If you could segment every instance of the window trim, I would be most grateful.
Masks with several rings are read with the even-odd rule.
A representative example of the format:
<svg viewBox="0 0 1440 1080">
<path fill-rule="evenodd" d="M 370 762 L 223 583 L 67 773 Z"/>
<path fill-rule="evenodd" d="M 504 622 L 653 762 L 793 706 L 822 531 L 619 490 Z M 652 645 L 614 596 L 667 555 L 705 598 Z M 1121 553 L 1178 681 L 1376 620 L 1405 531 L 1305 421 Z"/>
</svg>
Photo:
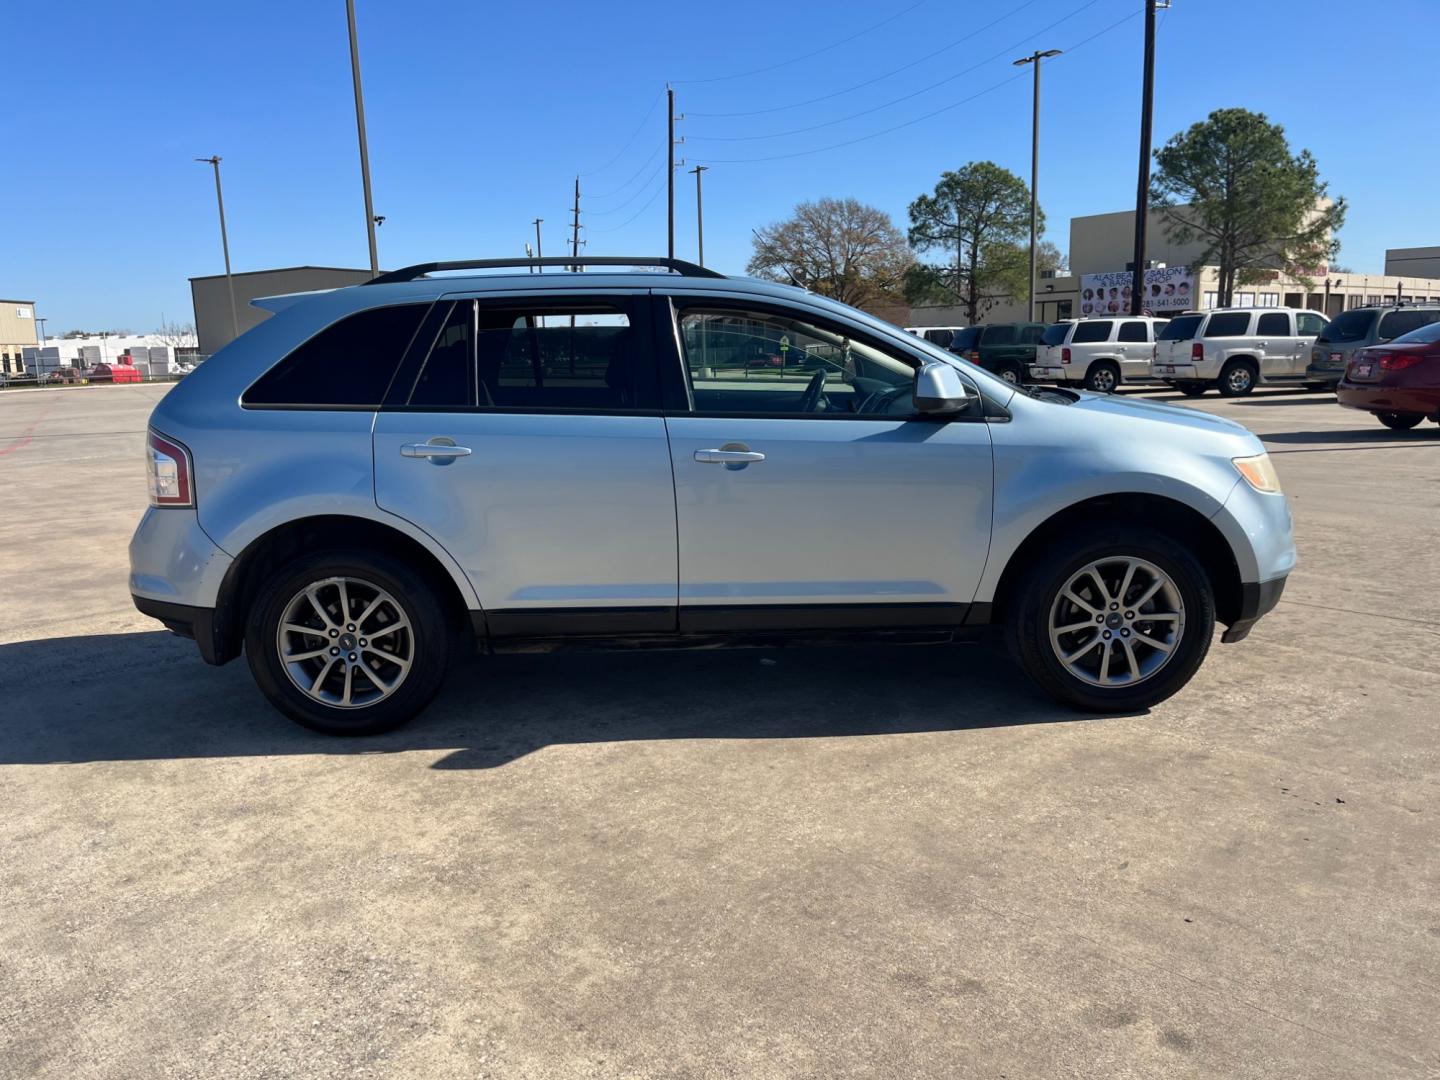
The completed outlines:
<svg viewBox="0 0 1440 1080">
<path fill-rule="evenodd" d="M 438 318 L 423 350 L 413 347 L 402 368 L 408 379 L 402 380 L 397 376 L 380 411 L 402 413 L 657 417 L 662 415 L 663 394 L 659 376 L 660 360 L 655 347 L 654 320 L 646 292 L 628 291 L 621 293 L 568 291 L 564 292 L 527 292 L 499 294 L 446 294 L 435 303 L 444 307 L 443 315 Z M 465 406 L 409 405 L 408 400 L 439 335 L 453 312 L 455 304 L 469 303 L 476 312 L 482 307 L 494 309 L 523 309 L 526 313 L 571 314 L 589 308 L 607 308 L 626 317 L 635 336 L 635 384 L 638 394 L 643 390 L 647 405 L 637 408 L 580 408 L 556 406 L 509 406 L 483 405 L 478 402 L 478 379 L 473 387 L 477 398 Z"/>
<path fill-rule="evenodd" d="M 697 411 L 694 405 L 692 384 L 681 335 L 680 321 L 686 309 L 721 310 L 766 314 L 824 326 L 843 328 L 848 337 L 909 366 L 916 372 L 929 360 L 900 348 L 853 324 L 833 318 L 829 313 L 790 305 L 764 297 L 744 298 L 732 294 L 666 293 L 655 296 L 658 302 L 668 307 L 671 317 L 670 347 L 673 355 L 662 364 L 678 375 L 683 401 L 674 393 L 668 398 L 664 413 L 667 417 L 699 417 L 752 420 L 817 420 L 821 421 L 919 423 L 981 422 L 1001 417 L 991 415 L 992 407 L 977 382 L 961 373 L 971 391 L 981 399 L 982 407 L 974 410 L 974 414 L 940 415 L 915 413 L 907 416 L 847 413 L 806 413 L 779 411 Z"/>
</svg>

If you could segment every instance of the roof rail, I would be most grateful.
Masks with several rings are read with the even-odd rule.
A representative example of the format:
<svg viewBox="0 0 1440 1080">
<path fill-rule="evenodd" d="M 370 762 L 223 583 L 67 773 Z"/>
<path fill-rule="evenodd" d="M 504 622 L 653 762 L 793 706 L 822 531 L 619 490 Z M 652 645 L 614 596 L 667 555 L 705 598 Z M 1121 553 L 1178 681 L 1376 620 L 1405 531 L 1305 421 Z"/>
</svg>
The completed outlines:
<svg viewBox="0 0 1440 1080">
<path fill-rule="evenodd" d="M 542 268 L 548 266 L 564 267 L 593 266 L 660 267 L 687 277 L 725 278 L 723 274 L 686 261 L 653 257 L 592 256 L 553 256 L 547 257 L 485 259 L 430 262 L 417 264 L 382 274 L 363 284 L 371 285 L 410 281 L 432 272 L 455 270 L 512 268 L 523 267 Z"/>
</svg>

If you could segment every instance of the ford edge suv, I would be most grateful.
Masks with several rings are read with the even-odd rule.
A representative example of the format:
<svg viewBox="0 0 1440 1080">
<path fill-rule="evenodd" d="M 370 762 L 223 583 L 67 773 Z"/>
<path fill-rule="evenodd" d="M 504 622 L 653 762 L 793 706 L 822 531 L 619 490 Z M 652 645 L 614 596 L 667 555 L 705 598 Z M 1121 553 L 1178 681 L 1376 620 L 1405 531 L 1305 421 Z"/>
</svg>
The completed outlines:
<svg viewBox="0 0 1440 1080">
<path fill-rule="evenodd" d="M 893 325 L 794 287 L 723 276 L 676 260 L 587 258 L 590 273 L 528 273 L 575 259 L 424 263 L 351 288 L 255 301 L 272 314 L 174 387 L 152 412 L 148 440 L 150 503 L 130 543 L 130 588 L 138 609 L 197 642 L 203 660 L 219 665 L 244 654 L 264 696 L 296 721 L 325 733 L 362 734 L 394 728 L 424 709 L 461 653 L 566 647 L 701 646 L 832 640 L 950 641 L 999 626 L 1021 666 L 1053 697 L 1082 711 L 1128 711 L 1151 706 L 1181 689 L 1207 655 L 1217 621 L 1236 642 L 1276 603 L 1295 558 L 1288 507 L 1260 440 L 1236 423 L 1179 407 L 1065 390 L 1023 390 Z M 748 361 L 785 343 L 805 364 L 756 369 Z"/>
</svg>

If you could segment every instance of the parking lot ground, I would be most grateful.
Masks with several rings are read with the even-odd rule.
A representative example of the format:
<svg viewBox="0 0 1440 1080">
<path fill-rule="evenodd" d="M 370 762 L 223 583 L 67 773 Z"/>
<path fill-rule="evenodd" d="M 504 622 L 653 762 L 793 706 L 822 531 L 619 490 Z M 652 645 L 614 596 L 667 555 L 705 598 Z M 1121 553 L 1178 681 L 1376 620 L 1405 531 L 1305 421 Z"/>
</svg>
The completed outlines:
<svg viewBox="0 0 1440 1080">
<path fill-rule="evenodd" d="M 1440 1069 L 1440 615 L 1440 427 L 1396 435 L 1323 395 L 1261 390 L 1248 399 L 1186 403 L 1242 421 L 1265 439 L 1293 504 L 1301 561 L 1279 606 L 1242 645 L 1219 645 L 1186 691 L 1145 715 L 1085 718 L 1054 707 L 986 646 L 496 657 L 470 662 L 420 721 L 389 737 L 347 742 L 311 735 L 269 710 L 240 662 L 217 670 L 130 607 L 125 546 L 142 507 L 145 417 L 163 386 L 0 395 L 0 1077 L 1345 1077 L 1435 1076 Z"/>
</svg>

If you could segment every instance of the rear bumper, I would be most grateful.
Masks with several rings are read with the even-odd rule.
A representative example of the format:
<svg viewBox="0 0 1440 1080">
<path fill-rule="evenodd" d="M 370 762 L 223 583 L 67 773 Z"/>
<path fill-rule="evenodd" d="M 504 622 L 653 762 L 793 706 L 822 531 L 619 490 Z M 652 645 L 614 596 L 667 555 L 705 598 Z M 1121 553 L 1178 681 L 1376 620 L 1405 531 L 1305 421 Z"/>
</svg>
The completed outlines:
<svg viewBox="0 0 1440 1080">
<path fill-rule="evenodd" d="M 1156 361 L 1151 364 L 1149 370 L 1150 377 L 1158 381 L 1168 382 L 1188 382 L 1200 380 L 1213 379 L 1213 375 L 1209 376 L 1202 374 L 1193 363 L 1168 363 L 1164 361 Z"/>
<path fill-rule="evenodd" d="M 204 662 L 214 665 L 222 664 L 232 658 L 220 636 L 214 609 L 186 605 L 132 594 L 132 599 L 138 611 L 163 623 L 173 634 L 195 640 Z"/>
<path fill-rule="evenodd" d="M 1337 401 L 1343 406 L 1376 413 L 1381 412 L 1411 413 L 1432 416 L 1440 414 L 1440 388 L 1416 388 L 1358 384 L 1341 380 L 1337 387 Z"/>
<path fill-rule="evenodd" d="M 1247 582 L 1242 584 L 1240 615 L 1223 633 L 1221 642 L 1232 643 L 1245 640 L 1256 622 L 1277 605 L 1287 581 L 1287 577 L 1279 577 L 1265 582 L 1253 583 Z"/>
<path fill-rule="evenodd" d="M 1344 367 L 1331 367 L 1312 364 L 1305 369 L 1305 380 L 1311 383 L 1322 384 L 1333 387 L 1344 377 Z"/>
</svg>

